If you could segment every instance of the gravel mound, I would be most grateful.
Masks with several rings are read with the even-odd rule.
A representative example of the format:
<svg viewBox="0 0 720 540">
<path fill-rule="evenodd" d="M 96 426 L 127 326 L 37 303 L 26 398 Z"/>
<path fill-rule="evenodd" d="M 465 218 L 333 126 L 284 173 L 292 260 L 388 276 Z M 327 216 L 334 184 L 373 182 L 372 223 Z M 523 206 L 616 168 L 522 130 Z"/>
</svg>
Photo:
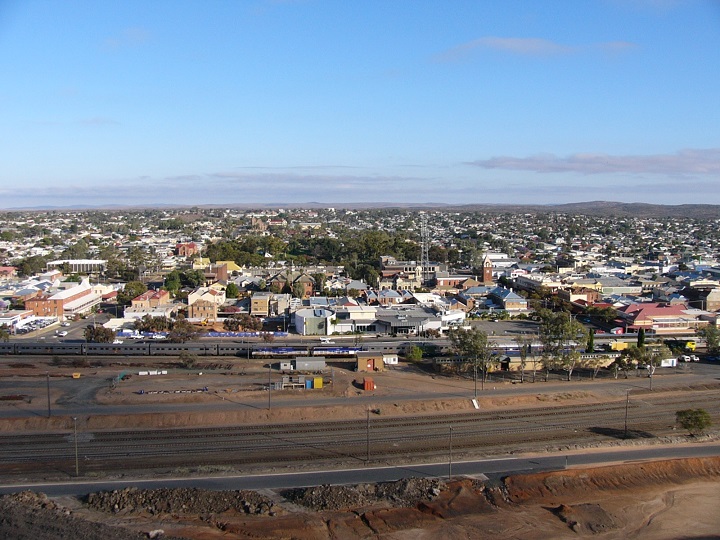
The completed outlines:
<svg viewBox="0 0 720 540">
<path fill-rule="evenodd" d="M 432 500 L 440 494 L 446 487 L 442 480 L 426 478 L 410 478 L 393 482 L 374 484 L 362 484 L 354 486 L 338 486 L 324 485 L 313 487 L 288 490 L 281 494 L 289 501 L 315 511 L 347 509 L 380 504 L 389 504 L 395 507 L 411 507 L 423 502 Z"/>
<path fill-rule="evenodd" d="M 0 538 L 18 540 L 96 540 L 100 538 L 104 540 L 137 540 L 141 538 L 147 539 L 148 535 L 102 524 L 89 522 L 74 516 L 71 510 L 59 506 L 41 493 L 23 492 L 17 494 L 7 495 L 0 497 Z"/>
<path fill-rule="evenodd" d="M 85 503 L 92 509 L 107 513 L 123 514 L 134 513 L 147 513 L 151 515 L 164 514 L 214 514 L 233 510 L 239 513 L 270 516 L 275 515 L 274 501 L 253 491 L 217 491 L 188 488 L 167 489 L 167 488 L 146 490 L 135 488 L 126 488 L 121 490 L 91 493 L 87 497 Z"/>
</svg>

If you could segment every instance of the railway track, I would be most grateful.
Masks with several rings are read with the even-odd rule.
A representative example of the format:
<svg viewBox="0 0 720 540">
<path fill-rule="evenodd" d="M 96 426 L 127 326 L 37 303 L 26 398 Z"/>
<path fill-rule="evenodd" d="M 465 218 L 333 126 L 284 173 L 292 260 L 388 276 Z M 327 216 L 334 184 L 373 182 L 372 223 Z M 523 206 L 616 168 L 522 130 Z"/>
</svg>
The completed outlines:
<svg viewBox="0 0 720 540">
<path fill-rule="evenodd" d="M 241 465 L 258 464 L 287 464 L 317 460 L 365 460 L 369 453 L 373 460 L 389 459 L 399 455 L 415 457 L 445 451 L 448 446 L 449 431 L 452 426 L 453 448 L 459 451 L 507 451 L 530 443 L 538 445 L 569 444 L 618 438 L 624 434 L 625 419 L 634 436 L 655 437 L 673 432 L 676 411 L 685 408 L 705 408 L 717 422 L 720 418 L 720 389 L 658 396 L 644 395 L 626 400 L 597 404 L 547 407 L 543 409 L 529 408 L 498 412 L 479 412 L 396 418 L 386 418 L 370 415 L 370 421 L 335 421 L 288 424 L 147 430 L 77 432 L 78 455 L 83 471 L 111 473 L 127 469 L 155 469 L 217 464 Z M 7 475 L 46 471 L 74 471 L 75 435 L 71 432 L 0 436 L 0 474 Z"/>
</svg>

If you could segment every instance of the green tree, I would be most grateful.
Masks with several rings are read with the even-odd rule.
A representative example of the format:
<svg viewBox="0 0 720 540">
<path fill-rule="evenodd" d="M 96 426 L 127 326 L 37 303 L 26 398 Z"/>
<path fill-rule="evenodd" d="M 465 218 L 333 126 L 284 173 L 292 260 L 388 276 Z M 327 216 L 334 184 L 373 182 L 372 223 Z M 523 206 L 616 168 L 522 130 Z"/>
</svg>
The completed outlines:
<svg viewBox="0 0 720 540">
<path fill-rule="evenodd" d="M 713 325 L 708 325 L 697 331 L 698 335 L 706 340 L 707 350 L 709 354 L 718 354 L 720 351 L 720 330 L 717 326 Z"/>
<path fill-rule="evenodd" d="M 455 353 L 467 360 L 473 371 L 475 386 L 475 396 L 477 396 L 477 372 L 479 368 L 482 374 L 481 383 L 481 388 L 484 389 L 484 383 L 486 379 L 487 370 L 491 363 L 492 355 L 492 348 L 488 339 L 487 333 L 477 328 L 467 330 L 459 328 L 454 328 L 449 331 L 448 336 L 452 348 Z"/>
<path fill-rule="evenodd" d="M 521 382 L 524 382 L 524 377 L 525 371 L 527 364 L 528 354 L 530 353 L 532 346 L 532 335 L 522 334 L 513 339 L 518 346 L 520 358 L 520 368 Z"/>
<path fill-rule="evenodd" d="M 580 323 L 573 318 L 569 312 L 555 312 L 545 309 L 541 309 L 537 311 L 541 319 L 539 330 L 539 336 L 543 349 L 543 354 L 550 357 L 548 361 L 551 366 L 556 364 L 566 371 L 568 375 L 568 380 L 571 380 L 573 371 L 580 359 L 577 349 L 578 343 L 587 341 L 587 329 Z"/>
<path fill-rule="evenodd" d="M 84 336 L 87 342 L 96 343 L 112 343 L 116 336 L 115 332 L 102 326 L 97 326 L 89 325 L 84 331 Z"/>
<path fill-rule="evenodd" d="M 196 364 L 198 360 L 198 356 L 194 354 L 187 351 L 182 351 L 179 356 L 180 362 L 183 368 L 188 369 L 192 369 Z"/>
<path fill-rule="evenodd" d="M 198 328 L 189 322 L 184 318 L 179 318 L 174 323 L 167 337 L 169 341 L 177 343 L 184 343 L 196 339 L 201 332 Z"/>
<path fill-rule="evenodd" d="M 586 348 L 586 352 L 589 353 L 593 353 L 595 352 L 594 333 L 593 331 L 588 331 L 588 338 Z"/>
<path fill-rule="evenodd" d="M 142 318 L 135 321 L 135 329 L 141 332 L 157 332 L 166 331 L 170 329 L 172 325 L 170 320 L 166 317 L 153 317 L 146 313 Z"/>
<path fill-rule="evenodd" d="M 645 345 L 645 330 L 644 328 L 640 328 L 638 332 L 637 341 L 637 347 L 642 349 Z"/>
<path fill-rule="evenodd" d="M 129 281 L 125 286 L 122 291 L 118 292 L 118 303 L 122 305 L 129 305 L 133 299 L 142 294 L 148 290 L 146 285 L 139 281 Z"/>
<path fill-rule="evenodd" d="M 305 287 L 303 283 L 299 281 L 294 282 L 292 288 L 292 293 L 293 297 L 302 299 L 305 295 Z"/>
<path fill-rule="evenodd" d="M 405 356 L 406 360 L 416 362 L 421 360 L 423 356 L 423 351 L 418 345 L 412 345 L 405 350 Z"/>
<path fill-rule="evenodd" d="M 692 437 L 703 434 L 705 430 L 709 428 L 712 424 L 711 418 L 708 412 L 703 409 L 698 408 L 696 409 L 689 409 L 681 410 L 676 412 L 676 422 L 684 429 L 688 431 Z"/>
<path fill-rule="evenodd" d="M 232 282 L 227 285 L 225 292 L 227 298 L 237 298 L 239 295 L 239 287 L 234 283 Z"/>
<path fill-rule="evenodd" d="M 182 285 L 180 273 L 178 270 L 173 270 L 165 277 L 164 284 L 165 289 L 169 291 L 174 297 Z"/>
<path fill-rule="evenodd" d="M 20 261 L 16 265 L 18 272 L 21 276 L 30 276 L 41 272 L 45 269 L 46 263 L 46 258 L 42 256 L 31 256 Z"/>
</svg>

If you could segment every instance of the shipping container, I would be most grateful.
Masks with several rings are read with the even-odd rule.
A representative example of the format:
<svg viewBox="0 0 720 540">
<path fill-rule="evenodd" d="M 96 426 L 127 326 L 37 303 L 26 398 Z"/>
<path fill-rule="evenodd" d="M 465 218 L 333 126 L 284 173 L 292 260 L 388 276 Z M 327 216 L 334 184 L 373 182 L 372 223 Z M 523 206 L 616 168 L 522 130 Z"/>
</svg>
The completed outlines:
<svg viewBox="0 0 720 540">
<path fill-rule="evenodd" d="M 324 358 L 321 359 L 312 357 L 297 357 L 293 362 L 295 370 L 302 371 L 323 371 L 326 367 L 326 363 Z"/>
</svg>

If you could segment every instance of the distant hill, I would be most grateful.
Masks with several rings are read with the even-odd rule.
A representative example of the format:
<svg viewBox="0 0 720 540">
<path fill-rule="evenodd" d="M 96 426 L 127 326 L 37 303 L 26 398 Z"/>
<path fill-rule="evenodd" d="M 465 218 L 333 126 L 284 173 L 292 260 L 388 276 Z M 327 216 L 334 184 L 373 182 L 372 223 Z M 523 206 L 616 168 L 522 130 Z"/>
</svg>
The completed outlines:
<svg viewBox="0 0 720 540">
<path fill-rule="evenodd" d="M 652 217 L 680 217 L 700 219 L 715 219 L 720 218 L 720 205 L 687 204 L 681 205 L 662 205 L 642 203 L 629 203 L 600 201 L 571 203 L 555 205 L 467 205 L 459 208 L 470 210 L 486 212 L 535 213 L 554 212 L 574 214 L 583 214 L 596 216 L 631 217 L 647 218 Z"/>
<path fill-rule="evenodd" d="M 380 209 L 431 210 L 449 210 L 463 212 L 504 213 L 555 213 L 582 214 L 596 216 L 618 217 L 663 218 L 678 217 L 701 219 L 720 219 L 720 205 L 691 204 L 675 205 L 662 205 L 642 203 L 628 203 L 604 201 L 592 201 L 551 205 L 537 205 L 481 204 L 457 205 L 442 203 L 397 203 L 389 202 L 323 203 L 317 202 L 295 203 L 263 203 L 187 205 L 154 204 L 136 205 L 104 205 L 92 206 L 88 205 L 21 208 L 6 209 L 9 211 L 32 211 L 107 210 L 111 211 L 126 210 L 188 208 L 208 209 L 213 208 L 257 209 L 289 209 L 293 208 L 320 209 L 330 208 L 362 210 Z"/>
</svg>

